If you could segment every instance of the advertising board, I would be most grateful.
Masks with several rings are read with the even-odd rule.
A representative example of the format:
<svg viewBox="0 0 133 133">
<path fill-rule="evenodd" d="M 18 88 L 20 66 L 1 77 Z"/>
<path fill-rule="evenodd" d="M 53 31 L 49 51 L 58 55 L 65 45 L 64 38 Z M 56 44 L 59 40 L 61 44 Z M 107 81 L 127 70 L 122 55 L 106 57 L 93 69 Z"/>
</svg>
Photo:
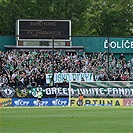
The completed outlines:
<svg viewBox="0 0 133 133">
<path fill-rule="evenodd" d="M 123 99 L 121 98 L 84 98 L 83 101 L 79 102 L 78 98 L 71 98 L 70 102 L 71 100 L 71 104 L 69 105 L 74 106 L 123 106 Z"/>
<path fill-rule="evenodd" d="M 12 106 L 68 106 L 68 98 L 42 98 L 42 102 L 43 103 L 39 104 L 37 98 L 12 98 Z"/>
<path fill-rule="evenodd" d="M 0 107 L 3 107 L 12 106 L 12 99 L 10 98 L 0 98 Z"/>
<path fill-rule="evenodd" d="M 124 98 L 123 101 L 123 106 L 133 106 L 133 98 Z"/>
</svg>

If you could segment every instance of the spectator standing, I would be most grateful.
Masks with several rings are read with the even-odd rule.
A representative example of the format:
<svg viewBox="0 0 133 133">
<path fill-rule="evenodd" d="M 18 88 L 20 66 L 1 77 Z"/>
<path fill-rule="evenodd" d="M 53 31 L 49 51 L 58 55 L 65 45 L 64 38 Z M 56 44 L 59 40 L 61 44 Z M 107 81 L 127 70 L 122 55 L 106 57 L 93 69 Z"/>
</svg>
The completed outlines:
<svg viewBox="0 0 133 133">
<path fill-rule="evenodd" d="M 40 107 L 42 104 L 42 100 L 43 94 L 41 90 L 39 90 L 37 94 L 38 99 L 38 103 Z"/>
</svg>

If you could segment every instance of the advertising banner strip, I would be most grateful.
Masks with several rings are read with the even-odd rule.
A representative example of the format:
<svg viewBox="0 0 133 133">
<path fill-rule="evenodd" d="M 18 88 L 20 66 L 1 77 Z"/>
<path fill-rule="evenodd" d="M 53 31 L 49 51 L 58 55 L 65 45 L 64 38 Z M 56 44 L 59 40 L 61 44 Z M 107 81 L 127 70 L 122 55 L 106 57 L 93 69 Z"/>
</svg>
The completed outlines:
<svg viewBox="0 0 133 133">
<path fill-rule="evenodd" d="M 12 99 L 10 98 L 0 98 L 0 107 L 3 107 L 12 106 Z"/>
<path fill-rule="evenodd" d="M 68 98 L 42 98 L 42 102 L 40 104 L 37 99 L 38 98 L 12 98 L 12 106 L 68 106 Z"/>
<path fill-rule="evenodd" d="M 85 98 L 81 101 L 77 98 L 71 98 L 71 104 L 70 105 L 75 107 L 76 106 L 123 106 L 123 99 L 121 98 Z"/>
<path fill-rule="evenodd" d="M 78 98 L 71 98 L 70 100 L 71 104 L 70 105 L 74 107 L 79 106 L 133 106 L 133 98 L 85 98 L 81 101 L 78 100 Z M 37 98 L 0 98 L 0 107 L 17 106 L 39 106 L 39 102 L 38 104 Z M 40 106 L 68 106 L 69 103 L 67 102 L 69 101 L 68 98 L 42 98 L 42 104 Z"/>
<path fill-rule="evenodd" d="M 123 101 L 123 106 L 133 106 L 133 98 L 124 98 Z"/>
</svg>

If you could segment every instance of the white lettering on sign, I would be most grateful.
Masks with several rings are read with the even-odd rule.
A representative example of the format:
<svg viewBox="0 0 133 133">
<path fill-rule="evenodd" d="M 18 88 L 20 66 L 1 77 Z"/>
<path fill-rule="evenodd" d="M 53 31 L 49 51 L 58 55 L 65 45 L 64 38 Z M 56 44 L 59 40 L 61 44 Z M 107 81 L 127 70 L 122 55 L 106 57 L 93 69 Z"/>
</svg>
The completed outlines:
<svg viewBox="0 0 133 133">
<path fill-rule="evenodd" d="M 28 106 L 29 105 L 29 101 L 19 100 L 15 101 L 14 100 L 15 105 L 22 106 Z"/>
<path fill-rule="evenodd" d="M 122 40 L 121 42 L 115 41 L 110 41 L 109 43 L 109 47 L 113 49 L 118 48 L 119 49 L 124 48 L 128 49 L 133 48 L 133 41 L 127 40 L 126 41 Z M 104 48 L 108 48 L 108 40 L 105 40 L 104 43 Z"/>
<path fill-rule="evenodd" d="M 82 81 L 82 77 L 86 83 L 87 82 L 93 81 L 93 74 L 91 73 L 55 73 L 54 76 L 54 83 L 63 83 L 64 79 L 68 82 L 73 81 L 81 82 Z M 52 74 L 46 74 L 46 83 L 48 83 L 49 84 L 52 78 Z"/>
<path fill-rule="evenodd" d="M 63 106 L 67 105 L 67 101 L 63 101 L 58 99 L 55 100 L 54 101 L 53 99 L 52 104 L 56 106 L 58 105 L 59 106 Z"/>
<path fill-rule="evenodd" d="M 41 106 L 45 106 L 48 105 L 48 101 L 42 101 L 41 104 Z M 39 106 L 39 102 L 35 100 L 34 102 L 33 100 L 33 104 L 36 106 Z"/>
<path fill-rule="evenodd" d="M 54 88 L 46 88 L 45 92 L 46 90 L 46 95 L 51 95 L 58 94 L 62 95 L 60 94 L 64 95 L 68 95 L 68 88 L 64 88 L 58 87 L 59 88 L 52 87 Z"/>
</svg>

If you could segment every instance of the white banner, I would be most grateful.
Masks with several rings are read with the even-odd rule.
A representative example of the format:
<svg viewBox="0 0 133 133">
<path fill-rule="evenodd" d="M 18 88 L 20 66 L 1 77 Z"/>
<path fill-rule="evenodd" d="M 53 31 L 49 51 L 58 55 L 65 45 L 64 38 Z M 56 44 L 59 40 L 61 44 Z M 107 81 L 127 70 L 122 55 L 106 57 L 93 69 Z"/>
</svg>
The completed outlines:
<svg viewBox="0 0 133 133">
<path fill-rule="evenodd" d="M 93 73 L 54 73 L 54 83 L 63 83 L 63 82 L 65 78 L 66 82 L 75 81 L 80 82 L 84 79 L 85 82 L 88 82 L 93 81 Z M 46 74 L 46 83 L 49 84 L 51 80 L 52 76 L 52 74 Z"/>
</svg>

